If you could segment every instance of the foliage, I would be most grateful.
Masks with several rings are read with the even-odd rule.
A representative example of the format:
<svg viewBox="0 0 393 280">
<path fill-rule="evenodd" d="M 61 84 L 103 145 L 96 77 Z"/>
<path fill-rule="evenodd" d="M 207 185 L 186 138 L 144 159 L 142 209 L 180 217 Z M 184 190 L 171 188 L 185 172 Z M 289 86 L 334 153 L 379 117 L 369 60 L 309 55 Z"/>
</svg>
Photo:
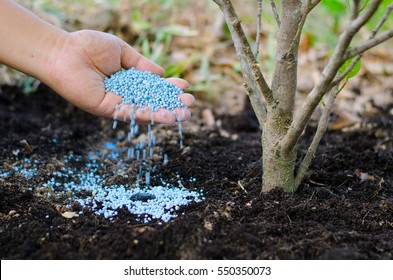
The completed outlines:
<svg viewBox="0 0 393 280">
<path fill-rule="evenodd" d="M 346 83 L 349 79 L 355 77 L 359 72 L 361 68 L 361 60 L 358 60 L 354 66 L 352 70 L 349 71 L 345 77 L 345 78 Z M 351 59 L 346 60 L 342 66 L 340 67 L 338 71 L 340 74 L 345 72 L 353 61 L 353 58 L 349 58 Z"/>
</svg>

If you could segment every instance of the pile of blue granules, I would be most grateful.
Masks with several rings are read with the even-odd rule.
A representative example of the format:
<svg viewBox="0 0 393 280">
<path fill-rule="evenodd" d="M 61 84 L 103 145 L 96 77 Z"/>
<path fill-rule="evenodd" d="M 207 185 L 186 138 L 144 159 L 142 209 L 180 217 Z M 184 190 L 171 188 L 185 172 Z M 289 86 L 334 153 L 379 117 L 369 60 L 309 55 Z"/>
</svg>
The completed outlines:
<svg viewBox="0 0 393 280">
<path fill-rule="evenodd" d="M 33 192 L 44 189 L 48 198 L 57 201 L 63 201 L 63 208 L 71 210 L 77 202 L 83 209 L 77 214 L 81 215 L 86 211 L 93 211 L 97 214 L 111 220 L 117 216 L 119 209 L 125 209 L 134 215 L 137 222 L 147 223 L 154 221 L 160 223 L 169 221 L 183 212 L 183 206 L 193 203 L 198 203 L 204 200 L 203 191 L 194 191 L 196 178 L 192 177 L 184 179 L 174 170 L 175 178 L 165 178 L 159 173 L 156 160 L 160 158 L 163 167 L 168 163 L 168 154 L 159 155 L 156 148 L 157 142 L 154 130 L 160 127 L 154 124 L 154 120 L 144 129 L 147 137 L 137 137 L 140 132 L 139 126 L 136 122 L 135 110 L 142 108 L 155 112 L 160 109 L 165 109 L 174 113 L 176 108 L 187 108 L 180 100 L 179 96 L 183 91 L 157 75 L 132 68 L 128 70 L 122 70 L 105 79 L 106 92 L 114 92 L 122 97 L 122 104 L 131 104 L 133 109 L 130 113 L 127 138 L 128 146 L 119 148 L 115 140 L 102 143 L 100 148 L 77 156 L 71 153 L 63 158 L 64 165 L 60 166 L 52 173 L 50 177 L 37 186 L 29 185 L 28 189 Z M 0 179 L 6 179 L 12 176 L 22 176 L 28 182 L 38 176 L 48 176 L 40 173 L 40 167 L 47 164 L 36 159 L 32 161 L 28 158 L 18 159 L 19 163 L 6 168 L 0 166 Z M 128 178 L 130 182 L 120 184 L 108 183 L 110 178 L 119 174 L 124 178 Z M 178 128 L 180 147 L 183 146 L 181 121 L 178 121 Z M 116 129 L 118 120 L 115 115 L 113 128 Z M 129 174 L 130 170 L 137 170 L 135 174 Z M 120 103 L 115 110 L 119 109 Z"/>
</svg>

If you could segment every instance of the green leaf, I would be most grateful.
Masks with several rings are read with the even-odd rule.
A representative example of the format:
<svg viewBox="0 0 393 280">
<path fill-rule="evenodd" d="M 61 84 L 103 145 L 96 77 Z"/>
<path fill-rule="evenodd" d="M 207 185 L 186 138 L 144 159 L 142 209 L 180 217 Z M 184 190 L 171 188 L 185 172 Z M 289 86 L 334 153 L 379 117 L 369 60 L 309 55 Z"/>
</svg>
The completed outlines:
<svg viewBox="0 0 393 280">
<path fill-rule="evenodd" d="M 361 59 L 359 59 L 354 66 L 351 71 L 349 71 L 345 77 L 346 80 L 348 80 L 351 78 L 352 78 L 358 74 L 361 68 Z M 351 59 L 346 60 L 343 65 L 339 68 L 338 72 L 341 74 L 345 72 L 350 65 L 353 59 L 354 58 L 349 58 Z"/>
<path fill-rule="evenodd" d="M 342 0 L 330 0 L 328 1 L 322 1 L 322 6 L 324 6 L 327 10 L 333 14 L 341 14 L 345 13 L 346 7 L 345 2 Z"/>
<path fill-rule="evenodd" d="M 187 58 L 174 64 L 168 66 L 165 70 L 165 77 L 179 77 L 181 73 L 185 71 L 191 64 L 194 60 L 194 56 L 191 56 Z"/>
<path fill-rule="evenodd" d="M 361 68 L 361 59 L 359 59 L 356 63 L 352 70 L 347 74 L 346 78 L 349 79 L 357 75 L 359 72 Z"/>
<path fill-rule="evenodd" d="M 338 71 L 340 75 L 341 74 L 348 68 L 350 62 L 350 58 L 349 60 L 346 60 L 343 64 L 339 69 Z"/>
</svg>

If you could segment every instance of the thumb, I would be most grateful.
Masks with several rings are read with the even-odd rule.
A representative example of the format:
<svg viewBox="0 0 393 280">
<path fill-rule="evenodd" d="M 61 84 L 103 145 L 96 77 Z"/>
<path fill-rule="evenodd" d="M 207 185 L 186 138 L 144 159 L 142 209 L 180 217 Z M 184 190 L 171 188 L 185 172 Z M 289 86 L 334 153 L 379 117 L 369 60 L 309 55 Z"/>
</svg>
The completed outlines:
<svg viewBox="0 0 393 280">
<path fill-rule="evenodd" d="M 126 69 L 130 69 L 130 68 L 134 67 L 139 70 L 144 71 L 149 71 L 158 75 L 163 76 L 164 72 L 164 69 L 160 66 L 155 63 L 142 55 L 132 47 L 123 41 L 122 40 L 121 57 L 121 66 Z"/>
</svg>

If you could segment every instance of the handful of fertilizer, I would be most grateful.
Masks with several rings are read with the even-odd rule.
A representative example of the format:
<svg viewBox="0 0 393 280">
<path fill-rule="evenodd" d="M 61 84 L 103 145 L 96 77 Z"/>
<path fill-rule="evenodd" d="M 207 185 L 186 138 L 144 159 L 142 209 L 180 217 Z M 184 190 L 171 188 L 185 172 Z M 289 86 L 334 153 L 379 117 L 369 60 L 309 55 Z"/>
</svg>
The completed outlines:
<svg viewBox="0 0 393 280">
<path fill-rule="evenodd" d="M 187 108 L 181 101 L 178 95 L 184 93 L 180 88 L 170 83 L 163 78 L 156 74 L 154 74 L 148 71 L 142 71 L 132 68 L 131 69 L 119 71 L 105 79 L 105 84 L 106 92 L 113 92 L 122 97 L 122 103 L 131 105 L 135 104 L 136 107 L 143 108 L 148 107 L 152 112 L 156 112 L 159 109 L 165 109 L 173 112 L 175 108 Z"/>
</svg>

